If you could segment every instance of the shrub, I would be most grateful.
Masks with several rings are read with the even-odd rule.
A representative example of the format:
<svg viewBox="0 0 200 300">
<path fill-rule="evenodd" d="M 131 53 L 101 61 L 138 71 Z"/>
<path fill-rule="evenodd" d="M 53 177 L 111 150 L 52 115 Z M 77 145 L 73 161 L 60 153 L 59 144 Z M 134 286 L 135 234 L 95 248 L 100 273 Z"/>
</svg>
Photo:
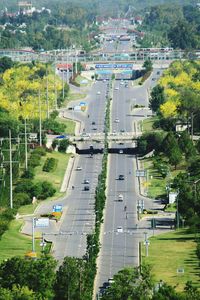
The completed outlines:
<svg viewBox="0 0 200 300">
<path fill-rule="evenodd" d="M 14 195 L 14 202 L 15 202 L 17 206 L 21 206 L 23 205 L 30 204 L 32 201 L 31 196 L 26 193 L 17 193 L 15 194 Z"/>
<path fill-rule="evenodd" d="M 46 181 L 42 181 L 44 182 L 39 182 L 34 185 L 31 192 L 32 193 L 32 197 L 35 196 L 36 198 L 44 200 L 45 199 L 49 197 L 53 196 L 56 191 L 52 184 Z"/>
<path fill-rule="evenodd" d="M 43 171 L 47 172 L 51 172 L 54 171 L 57 165 L 58 160 L 54 158 L 47 158 L 45 162 L 43 167 Z"/>
<path fill-rule="evenodd" d="M 25 193 L 30 194 L 32 190 L 33 186 L 33 184 L 32 180 L 28 179 L 23 179 L 19 181 L 16 186 L 14 192 L 17 193 Z"/>
<path fill-rule="evenodd" d="M 58 149 L 59 152 L 64 152 L 65 153 L 69 144 L 69 140 L 67 139 L 63 139 L 62 141 L 61 139 Z"/>
<path fill-rule="evenodd" d="M 42 147 L 38 147 L 33 151 L 32 155 L 36 155 L 45 156 L 46 154 L 46 149 Z"/>
<path fill-rule="evenodd" d="M 32 154 L 30 158 L 29 163 L 28 162 L 29 167 L 35 168 L 35 167 L 40 165 L 40 161 L 41 157 L 39 154 Z"/>
<path fill-rule="evenodd" d="M 32 179 L 33 179 L 35 174 L 34 173 L 34 169 L 30 167 L 26 170 L 25 170 L 21 177 L 23 178 Z"/>
<path fill-rule="evenodd" d="M 59 143 L 58 139 L 54 139 L 52 142 L 52 147 L 55 151 L 55 149 L 58 145 Z"/>
</svg>

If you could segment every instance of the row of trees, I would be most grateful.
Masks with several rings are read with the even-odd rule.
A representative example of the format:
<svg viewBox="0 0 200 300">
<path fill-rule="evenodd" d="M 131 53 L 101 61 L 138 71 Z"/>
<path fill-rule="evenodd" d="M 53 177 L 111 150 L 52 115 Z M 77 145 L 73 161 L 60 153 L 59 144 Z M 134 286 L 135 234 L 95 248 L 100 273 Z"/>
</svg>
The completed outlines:
<svg viewBox="0 0 200 300">
<path fill-rule="evenodd" d="M 56 272 L 57 263 L 54 259 L 43 255 L 40 259 L 34 260 L 27 260 L 18 257 L 14 257 L 4 262 L 0 266 L 0 274 L 1 278 L 0 289 L 0 299 L 13 300 L 36 300 L 42 299 L 55 300 L 92 300 L 92 295 L 88 290 L 88 286 L 93 284 L 91 277 L 90 263 L 88 261 L 71 257 L 66 257 Z M 161 281 L 156 284 L 154 280 L 149 266 L 145 265 L 138 268 L 126 268 L 118 272 L 114 277 L 114 281 L 103 293 L 101 300 L 127 300 L 131 299 L 138 300 L 199 300 L 200 294 L 196 287 L 192 286 L 192 282 L 187 282 L 183 292 L 177 292 L 173 286 L 170 286 Z"/>
<path fill-rule="evenodd" d="M 20 14 L 15 16 L 8 16 L 5 12 L 0 18 L 0 24 L 5 25 L 5 27 L 0 30 L 1 33 L 0 48 L 20 48 L 29 46 L 36 50 L 46 49 L 47 50 L 56 48 L 61 49 L 71 47 L 74 45 L 81 46 L 87 50 L 91 49 L 90 39 L 88 39 L 88 35 L 93 32 L 98 32 L 98 28 L 93 23 L 95 19 L 94 9 L 91 5 L 89 10 L 73 3 L 63 5 L 59 5 L 49 13 L 47 9 L 40 12 L 34 12 L 31 16 L 29 15 Z M 66 30 L 67 27 L 70 30 Z"/>
<path fill-rule="evenodd" d="M 143 46 L 149 47 L 154 46 L 163 46 L 170 45 L 175 48 L 182 49 L 198 49 L 200 45 L 200 40 L 199 36 L 200 30 L 200 12 L 195 6 L 189 5 L 182 6 L 174 4 L 169 4 L 165 3 L 167 4 L 153 6 L 150 10 L 146 15 L 143 22 L 142 29 L 148 33 L 142 42 Z M 148 38 L 150 35 L 151 39 Z"/>
</svg>

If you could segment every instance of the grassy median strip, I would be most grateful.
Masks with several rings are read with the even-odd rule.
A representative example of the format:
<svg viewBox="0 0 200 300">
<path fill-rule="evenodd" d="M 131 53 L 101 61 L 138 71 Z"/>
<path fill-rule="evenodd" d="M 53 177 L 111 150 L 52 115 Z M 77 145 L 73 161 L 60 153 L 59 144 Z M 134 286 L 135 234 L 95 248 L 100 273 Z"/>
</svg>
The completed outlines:
<svg viewBox="0 0 200 300">
<path fill-rule="evenodd" d="M 0 251 L 1 255 L 0 256 L 0 263 L 4 260 L 10 258 L 14 256 L 19 256 L 23 257 L 26 253 L 26 252 L 31 251 L 32 247 L 32 241 L 31 237 L 27 236 L 24 235 L 20 233 L 20 230 L 23 224 L 23 220 L 14 220 L 10 223 L 9 228 L 2 236 L 0 242 Z M 38 254 L 41 250 L 40 244 L 40 240 L 36 240 L 36 251 Z"/>
<path fill-rule="evenodd" d="M 186 229 L 182 229 L 180 230 L 155 236 L 149 239 L 150 243 L 149 248 L 149 256 L 145 258 L 145 248 L 142 244 L 142 261 L 149 263 L 152 267 L 152 271 L 155 276 L 156 281 L 162 280 L 173 286 L 177 286 L 177 290 L 183 290 L 185 283 L 190 280 L 198 287 L 200 287 L 199 276 L 200 267 L 199 266 L 199 261 L 196 255 L 195 250 L 196 249 L 195 234 L 190 232 Z M 178 271 L 184 270 L 184 273 L 177 273 L 177 269 Z"/>
</svg>

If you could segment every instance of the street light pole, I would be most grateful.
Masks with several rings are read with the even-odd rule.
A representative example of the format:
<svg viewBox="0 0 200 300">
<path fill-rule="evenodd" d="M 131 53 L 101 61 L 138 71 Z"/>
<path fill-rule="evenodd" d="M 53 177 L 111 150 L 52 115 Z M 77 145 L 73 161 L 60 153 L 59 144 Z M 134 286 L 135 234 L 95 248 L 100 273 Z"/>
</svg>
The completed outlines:
<svg viewBox="0 0 200 300">
<path fill-rule="evenodd" d="M 41 99 L 40 88 L 39 90 L 39 143 L 41 148 L 42 144 L 42 127 L 41 112 Z"/>
<path fill-rule="evenodd" d="M 13 175 L 12 171 L 13 173 L 12 168 L 12 147 L 11 134 L 11 130 L 9 130 L 9 151 L 10 167 L 10 208 L 13 209 L 13 193 L 12 189 L 13 185 L 13 176 L 11 175 Z"/>
<path fill-rule="evenodd" d="M 26 121 L 26 117 L 25 120 L 25 170 L 29 169 L 28 168 L 28 161 L 27 146 L 27 132 Z"/>
</svg>

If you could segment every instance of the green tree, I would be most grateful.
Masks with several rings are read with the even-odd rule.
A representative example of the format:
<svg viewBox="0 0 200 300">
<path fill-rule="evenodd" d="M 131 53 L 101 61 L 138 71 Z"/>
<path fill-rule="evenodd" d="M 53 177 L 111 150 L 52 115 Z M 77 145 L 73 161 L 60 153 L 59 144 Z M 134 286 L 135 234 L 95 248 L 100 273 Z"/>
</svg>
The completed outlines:
<svg viewBox="0 0 200 300">
<path fill-rule="evenodd" d="M 58 151 L 60 152 L 64 152 L 65 153 L 69 145 L 69 140 L 67 139 L 62 139 L 59 144 Z"/>
<path fill-rule="evenodd" d="M 106 289 L 105 293 L 102 298 L 102 300 L 122 300 L 122 299 L 126 300 L 130 299 L 139 300 L 143 299 L 147 300 L 150 299 L 151 292 L 153 285 L 152 277 L 150 273 L 150 269 L 147 265 L 142 267 L 142 272 L 140 272 L 139 268 L 126 268 L 120 271 L 113 277 L 114 281 L 109 288 L 110 289 Z"/>
<path fill-rule="evenodd" d="M 159 112 L 160 105 L 161 105 L 165 102 L 164 89 L 162 86 L 158 85 L 157 85 L 152 89 L 151 94 L 149 105 L 150 109 L 152 109 L 153 112 Z"/>
<path fill-rule="evenodd" d="M 0 58 L 0 73 L 3 73 L 8 69 L 12 68 L 14 65 L 14 63 L 11 58 L 7 57 L 4 57 Z"/>
<path fill-rule="evenodd" d="M 149 72 L 151 72 L 153 69 L 153 65 L 152 61 L 148 59 L 148 60 L 145 61 L 143 65 L 143 69 L 144 68 L 146 73 Z"/>
<path fill-rule="evenodd" d="M 55 299 L 58 300 L 62 299 L 63 300 L 67 299 L 66 300 L 70 299 L 75 300 L 80 300 L 84 299 L 79 291 L 83 291 L 85 289 L 84 285 L 85 275 L 85 269 L 86 263 L 82 260 L 77 258 L 71 257 L 65 257 L 63 264 L 59 267 L 59 269 L 56 274 L 56 281 L 54 286 L 55 294 Z M 85 300 L 87 299 L 86 297 Z"/>
</svg>

